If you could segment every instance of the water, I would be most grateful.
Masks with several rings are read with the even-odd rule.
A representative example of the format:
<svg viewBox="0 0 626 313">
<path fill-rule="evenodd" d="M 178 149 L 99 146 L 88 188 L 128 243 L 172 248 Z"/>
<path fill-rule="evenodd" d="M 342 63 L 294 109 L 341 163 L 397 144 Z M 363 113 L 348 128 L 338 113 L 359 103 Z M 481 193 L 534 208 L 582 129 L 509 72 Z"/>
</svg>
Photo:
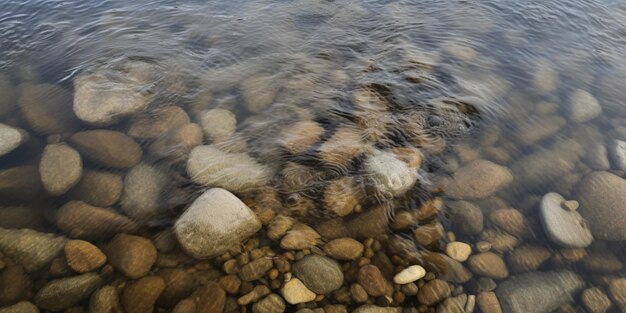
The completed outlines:
<svg viewBox="0 0 626 313">
<path fill-rule="evenodd" d="M 27 300 L 48 311 L 94 309 L 93 290 L 105 284 L 113 286 L 130 312 L 135 299 L 151 299 L 146 308 L 167 310 L 217 280 L 238 280 L 229 266 L 241 267 L 264 256 L 274 258 L 274 269 L 228 290 L 227 301 L 214 294 L 197 297 L 229 312 L 244 309 L 265 313 L 259 305 L 236 303 L 255 286 L 266 285 L 277 295 L 290 274 L 276 258 L 293 263 L 310 253 L 335 255 L 323 244 L 339 237 L 353 237 L 366 247 L 353 261 L 339 259 L 345 278 L 339 290 L 301 305 L 286 304 L 289 312 L 306 307 L 351 311 L 365 303 L 431 312 L 471 307 L 478 295 L 477 312 L 490 312 L 486 304 L 495 284 L 497 297 L 505 312 L 602 312 L 591 307 L 611 303 L 610 312 L 624 312 L 626 166 L 626 92 L 622 86 L 626 81 L 626 5 L 618 1 L 434 1 L 252 1 L 219 2 L 29 1 L 6 1 L 0 5 L 0 122 L 6 125 L 0 145 L 0 228 L 22 228 L 87 240 L 106 252 L 109 262 L 90 269 L 104 280 L 66 305 L 67 294 L 42 300 L 42 286 L 61 277 L 77 276 L 69 251 L 55 250 L 37 267 L 15 253 L 12 238 L 28 238 L 25 234 L 4 233 L 0 250 L 0 307 Z M 223 187 L 245 201 L 265 227 L 242 238 L 237 235 L 221 238 L 224 246 L 239 246 L 243 251 L 194 249 L 176 239 L 172 231 L 177 220 L 208 187 Z M 130 281 L 145 275 L 129 275 L 112 257 L 110 238 L 124 232 L 151 239 L 160 254 L 150 273 L 163 278 L 171 293 L 144 295 L 131 294 Z M 452 292 L 431 303 L 400 284 L 358 302 L 351 284 L 367 285 L 358 272 L 369 262 L 378 267 L 391 287 L 392 275 L 415 263 L 432 273 L 414 284 L 426 291 L 432 275 L 449 283 Z M 185 288 L 172 295 L 171 267 L 185 274 Z M 515 275 L 526 275 L 528 296 L 511 291 Z M 578 214 L 570 212 L 559 198 L 541 207 L 542 197 L 551 192 L 559 193 Z M 290 240 L 269 234 L 296 221 Z M 527 272 L 538 271 L 557 282 L 554 288 Z M 25 243 L 15 249 L 27 257 L 39 249 Z M 460 251 L 467 245 L 472 247 L 472 257 L 467 262 Z M 118 131 L 99 136 L 87 131 L 98 129 Z M 192 237 L 202 238 L 202 230 L 195 229 Z M 91 207 L 79 215 L 80 205 Z"/>
</svg>

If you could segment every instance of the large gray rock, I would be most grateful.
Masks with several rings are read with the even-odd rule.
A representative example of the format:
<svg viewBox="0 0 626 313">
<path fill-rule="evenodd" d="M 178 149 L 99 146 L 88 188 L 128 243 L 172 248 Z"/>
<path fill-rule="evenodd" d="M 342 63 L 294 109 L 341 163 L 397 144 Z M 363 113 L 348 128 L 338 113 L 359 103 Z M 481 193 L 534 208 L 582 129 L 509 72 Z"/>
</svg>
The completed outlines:
<svg viewBox="0 0 626 313">
<path fill-rule="evenodd" d="M 394 196 L 398 196 L 403 194 L 413 186 L 417 180 L 418 175 L 417 169 L 409 167 L 407 163 L 400 160 L 391 152 L 377 151 L 367 158 L 364 163 L 364 170 L 370 178 L 374 180 L 376 187 L 381 194 L 390 194 Z"/>
<path fill-rule="evenodd" d="M 43 309 L 51 311 L 62 311 L 75 305 L 90 295 L 101 285 L 103 281 L 98 274 L 92 273 L 83 274 L 83 275 L 57 279 L 49 282 L 40 289 L 37 293 L 34 300 L 36 305 Z"/>
<path fill-rule="evenodd" d="M 561 195 L 552 192 L 545 195 L 542 199 L 540 205 L 540 217 L 543 228 L 549 239 L 560 246 L 572 248 L 583 248 L 588 246 L 593 242 L 593 237 L 588 227 L 586 222 L 578 212 L 564 209 L 562 204 L 565 200 Z"/>
<path fill-rule="evenodd" d="M 503 313 L 549 313 L 560 307 L 563 304 L 573 301 L 573 294 L 584 287 L 584 281 L 577 275 L 571 271 L 563 270 L 562 271 L 544 272 L 530 272 L 514 276 L 501 283 L 496 290 L 496 294 L 500 302 Z"/>
<path fill-rule="evenodd" d="M 240 243 L 260 230 L 262 226 L 257 216 L 238 198 L 226 190 L 219 188 L 214 188 L 207 191 L 195 200 L 191 205 L 180 217 L 174 227 L 175 234 L 182 248 L 193 257 L 202 259 L 219 255 L 225 252 L 231 247 Z"/>
<path fill-rule="evenodd" d="M 459 169 L 454 173 L 452 182 L 448 186 L 446 191 L 448 196 L 459 199 L 475 199 L 488 197 L 507 186 L 513 181 L 513 177 L 511 171 L 506 168 L 492 162 L 484 160 L 475 160 Z"/>
<path fill-rule="evenodd" d="M 127 215 L 136 220 L 143 221 L 155 218 L 166 213 L 166 201 L 163 201 L 162 196 L 170 182 L 169 175 L 164 171 L 149 164 L 141 163 L 132 168 L 124 178 L 124 188 L 121 200 L 121 208 Z"/>
<path fill-rule="evenodd" d="M 29 136 L 26 132 L 20 129 L 16 128 L 0 123 L 0 157 L 12 151 L 18 147 L 23 143 L 28 140 Z"/>
<path fill-rule="evenodd" d="M 39 270 L 51 262 L 54 258 L 60 254 L 67 240 L 65 237 L 56 236 L 52 234 L 42 233 L 28 229 L 6 229 L 0 228 L 0 252 L 13 259 L 24 267 L 27 272 L 34 272 Z"/>
<path fill-rule="evenodd" d="M 267 184 L 270 178 L 270 172 L 268 168 L 244 153 L 230 153 L 222 151 L 213 146 L 208 145 L 196 146 L 190 153 L 187 165 L 187 172 L 193 181 L 206 186 L 223 188 L 233 192 L 241 192 Z"/>
<path fill-rule="evenodd" d="M 329 258 L 319 255 L 311 254 L 296 262 L 292 267 L 293 274 L 303 282 L 306 287 L 317 294 L 326 294 L 338 289 L 343 285 L 344 280 L 344 276 L 340 266 L 337 262 Z"/>
<path fill-rule="evenodd" d="M 576 187 L 575 195 L 580 204 L 579 212 L 587 221 L 592 233 L 597 239 L 606 240 L 626 240 L 626 180 L 608 172 L 594 172 L 585 176 L 582 180 Z"/>
<path fill-rule="evenodd" d="M 50 144 L 46 146 L 42 155 L 39 165 L 40 176 L 44 187 L 48 193 L 55 196 L 65 194 L 71 188 L 78 183 L 82 175 L 83 165 L 81 156 L 75 149 L 63 143 L 57 144 Z"/>
</svg>

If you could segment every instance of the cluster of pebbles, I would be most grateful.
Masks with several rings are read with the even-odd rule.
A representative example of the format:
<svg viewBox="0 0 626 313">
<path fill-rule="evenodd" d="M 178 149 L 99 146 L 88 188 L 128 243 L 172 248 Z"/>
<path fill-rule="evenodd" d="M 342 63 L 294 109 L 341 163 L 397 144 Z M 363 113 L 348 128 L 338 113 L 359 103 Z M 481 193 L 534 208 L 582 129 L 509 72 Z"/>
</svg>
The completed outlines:
<svg viewBox="0 0 626 313">
<path fill-rule="evenodd" d="M 229 108 L 216 106 L 210 92 L 200 91 L 184 103 L 170 102 L 191 87 L 174 80 L 160 80 L 152 63 L 139 60 L 127 60 L 78 74 L 71 89 L 34 80 L 15 85 L 15 78 L 1 75 L 0 130 L 0 205 L 0 313 L 65 312 L 119 313 L 308 312 L 395 312 L 472 313 L 577 312 L 571 301 L 579 298 L 589 313 L 626 311 L 626 278 L 623 265 L 626 234 L 626 143 L 617 139 L 604 146 L 584 124 L 602 114 L 601 104 L 586 90 L 572 92 L 568 118 L 573 126 L 560 123 L 551 129 L 520 126 L 516 144 L 497 130 L 485 132 L 477 145 L 447 145 L 447 134 L 462 134 L 470 125 L 476 109 L 427 84 L 438 74 L 428 63 L 415 62 L 405 72 L 411 82 L 427 85 L 430 97 L 410 102 L 388 87 L 367 82 L 354 86 L 349 100 L 328 108 L 328 104 L 284 105 L 277 100 L 283 90 L 272 85 L 267 77 L 253 76 L 241 82 L 241 97 L 250 116 L 244 119 Z M 516 149 L 533 145 L 537 151 L 515 158 Z M 553 140 L 550 136 L 565 127 L 570 139 Z M 345 85 L 349 78 L 335 70 L 327 74 Z M 546 108 L 540 119 L 564 119 Z M 454 50 L 459 58 L 467 57 L 468 47 Z M 432 174 L 444 168 L 453 172 L 449 177 Z M 546 194 L 527 194 L 527 190 L 554 190 Z M 374 64 L 365 71 L 375 76 L 378 70 Z"/>
</svg>

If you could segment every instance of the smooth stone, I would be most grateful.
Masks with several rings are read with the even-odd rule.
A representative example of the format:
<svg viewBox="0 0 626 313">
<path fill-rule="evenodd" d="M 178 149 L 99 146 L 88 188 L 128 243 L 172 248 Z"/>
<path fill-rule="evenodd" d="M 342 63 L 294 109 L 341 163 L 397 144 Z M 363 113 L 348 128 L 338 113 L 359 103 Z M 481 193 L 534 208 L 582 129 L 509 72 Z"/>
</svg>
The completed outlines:
<svg viewBox="0 0 626 313">
<path fill-rule="evenodd" d="M 592 234 L 594 238 L 601 240 L 626 240 L 626 205 L 626 180 L 608 172 L 594 172 L 585 176 L 582 180 L 576 187 L 576 192 L 573 193 L 580 204 L 578 211 L 587 222 Z"/>
<path fill-rule="evenodd" d="M 91 205 L 99 207 L 110 207 L 117 203 L 121 196 L 123 188 L 123 178 L 119 175 L 114 173 L 102 171 L 97 171 L 85 169 L 81 178 L 74 188 L 70 192 L 70 197 L 74 199 L 81 200 Z"/>
<path fill-rule="evenodd" d="M 0 156 L 7 154 L 15 149 L 28 140 L 29 136 L 27 132 L 23 130 L 16 128 L 10 126 L 5 124 L 0 123 Z"/>
<path fill-rule="evenodd" d="M 237 123 L 235 114 L 228 110 L 216 108 L 218 109 L 211 109 L 200 112 L 198 119 L 201 127 L 205 135 L 214 142 L 223 142 L 232 136 L 235 132 Z"/>
<path fill-rule="evenodd" d="M 502 309 L 497 297 L 494 292 L 481 292 L 477 297 L 477 304 L 481 312 L 486 313 L 502 313 Z"/>
<path fill-rule="evenodd" d="M 554 69 L 552 64 L 546 59 L 542 59 L 534 66 L 533 77 L 533 85 L 537 91 L 538 91 L 542 94 L 550 94 L 556 91 L 559 85 L 560 80 L 558 71 Z"/>
<path fill-rule="evenodd" d="M 29 229 L 6 229 L 0 228 L 0 252 L 14 260 L 24 267 L 27 272 L 34 272 L 39 270 L 51 263 L 53 259 L 59 255 L 63 249 L 67 240 L 65 237 L 57 236 L 53 234 L 39 232 Z"/>
<path fill-rule="evenodd" d="M 56 214 L 56 224 L 59 229 L 73 238 L 78 238 L 88 240 L 96 240 L 109 238 L 119 233 L 134 233 L 138 228 L 137 224 L 125 216 L 120 214 L 112 208 L 106 208 L 96 207 L 80 201 L 69 201 L 58 210 Z"/>
<path fill-rule="evenodd" d="M 605 313 L 613 305 L 608 297 L 600 288 L 596 287 L 592 287 L 584 290 L 581 294 L 581 300 L 586 309 L 591 313 Z"/>
<path fill-rule="evenodd" d="M 422 266 L 418 265 L 413 265 L 404 269 L 395 275 L 393 278 L 394 283 L 401 285 L 408 284 L 416 281 L 422 278 L 426 275 L 426 270 Z"/>
<path fill-rule="evenodd" d="M 561 270 L 562 271 L 540 272 L 530 272 L 514 276 L 499 284 L 496 290 L 496 294 L 501 305 L 504 313 L 548 313 L 553 311 L 558 308 L 563 304 L 573 301 L 572 295 L 584 287 L 584 281 L 577 275 L 571 271 Z"/>
<path fill-rule="evenodd" d="M 106 255 L 96 246 L 86 241 L 80 240 L 69 240 L 65 245 L 64 249 L 65 255 L 67 261 L 68 267 L 78 273 L 86 273 L 98 269 L 106 263 Z"/>
<path fill-rule="evenodd" d="M 34 283 L 31 277 L 27 274 L 22 266 L 18 264 L 8 263 L 4 269 L 0 270 L 0 307 L 14 304 L 20 301 L 32 300 L 34 292 Z"/>
<path fill-rule="evenodd" d="M 285 302 L 279 295 L 275 294 L 270 294 L 270 295 L 253 304 L 252 309 L 252 313 L 283 313 L 286 307 Z"/>
<path fill-rule="evenodd" d="M 161 277 L 155 276 L 147 276 L 135 281 L 128 282 L 122 291 L 121 302 L 123 307 L 127 313 L 148 313 L 153 312 L 156 301 L 165 288 L 165 282 Z"/>
<path fill-rule="evenodd" d="M 340 266 L 337 262 L 329 258 L 313 254 L 305 257 L 292 265 L 292 273 L 303 282 L 309 289 L 317 294 L 326 294 L 338 289 L 343 285 L 344 280 L 344 276 Z"/>
<path fill-rule="evenodd" d="M 562 204 L 565 200 L 561 195 L 552 192 L 547 194 L 542 198 L 540 206 L 540 219 L 544 230 L 550 240 L 560 246 L 572 248 L 583 248 L 588 246 L 593 242 L 593 237 L 588 227 L 586 222 L 578 212 L 574 211 L 569 211 L 562 208 Z"/>
<path fill-rule="evenodd" d="M 522 213 L 518 210 L 511 208 L 505 208 L 492 211 L 489 215 L 489 219 L 493 225 L 509 234 L 518 238 L 522 237 L 527 229 L 526 221 Z"/>
<path fill-rule="evenodd" d="M 466 243 L 454 241 L 455 242 L 449 242 L 446 246 L 445 250 L 447 255 L 453 259 L 457 261 L 462 262 L 466 261 L 469 257 L 472 251 L 471 246 Z"/>
<path fill-rule="evenodd" d="M 277 241 L 281 238 L 293 227 L 295 220 L 291 217 L 283 215 L 277 215 L 269 224 L 267 228 L 267 236 L 271 239 Z"/>
<path fill-rule="evenodd" d="M 495 279 L 503 279 L 508 277 L 509 273 L 505 263 L 502 258 L 498 255 L 494 253 L 490 252 L 485 252 L 474 255 L 469 258 L 468 263 L 471 271 L 478 275 L 487 277 Z"/>
<path fill-rule="evenodd" d="M 602 246 L 593 246 L 588 247 L 586 252 L 589 253 L 583 257 L 579 262 L 583 268 L 590 272 L 595 273 L 613 273 L 618 272 L 624 269 L 624 265 L 617 255 L 607 248 Z"/>
<path fill-rule="evenodd" d="M 79 122 L 71 110 L 72 94 L 66 89 L 56 85 L 46 84 L 23 84 L 19 86 L 20 94 L 18 101 L 20 108 L 24 118 L 35 132 L 46 135 L 59 134 L 73 131 L 79 127 Z"/>
<path fill-rule="evenodd" d="M 602 113 L 602 108 L 598 102 L 593 95 L 586 91 L 579 88 L 570 95 L 568 111 L 568 117 L 571 121 L 580 123 L 588 121 L 594 119 Z"/>
<path fill-rule="evenodd" d="M 33 208 L 23 207 L 0 207 L 0 228 L 10 228 L 15 229 L 28 228 L 38 230 L 43 228 L 44 217 L 41 210 Z"/>
<path fill-rule="evenodd" d="M 193 148 L 202 144 L 203 137 L 201 127 L 197 124 L 189 123 L 160 136 L 147 148 L 150 154 L 158 158 L 163 158 L 172 160 L 175 162 L 179 162 L 186 161 L 189 153 Z"/>
<path fill-rule="evenodd" d="M 120 312 L 122 309 L 120 302 L 119 296 L 115 287 L 108 285 L 100 288 L 94 292 L 90 298 L 88 310 L 89 313 L 107 313 Z"/>
<path fill-rule="evenodd" d="M 196 313 L 222 313 L 224 309 L 226 301 L 226 296 L 225 292 L 216 282 L 210 282 L 195 290 L 191 297 L 196 303 Z"/>
<path fill-rule="evenodd" d="M 82 275 L 58 279 L 50 281 L 38 291 L 34 299 L 35 304 L 42 309 L 50 311 L 61 311 L 70 308 L 91 295 L 103 282 L 102 278 L 97 274 L 93 273 L 82 274 Z"/>
<path fill-rule="evenodd" d="M 162 278 L 165 283 L 165 288 L 156 301 L 157 306 L 167 308 L 173 308 L 177 303 L 190 295 L 196 286 L 196 278 L 193 273 L 188 272 L 182 268 L 160 268 L 156 275 Z"/>
<path fill-rule="evenodd" d="M 301 223 L 297 223 L 292 227 L 280 241 L 280 248 L 287 250 L 301 250 L 310 248 L 318 245 L 321 237 L 314 229 L 306 225 Z"/>
<path fill-rule="evenodd" d="M 463 294 L 455 297 L 451 297 L 446 299 L 437 306 L 436 313 L 465 313 L 465 307 L 468 301 L 468 296 L 465 294 Z"/>
<path fill-rule="evenodd" d="M 147 274 L 155 263 L 157 258 L 157 251 L 151 241 L 142 237 L 124 234 L 118 234 L 104 249 L 110 264 L 117 270 L 126 276 L 133 279 L 141 278 Z"/>
<path fill-rule="evenodd" d="M 242 93 L 245 101 L 246 107 L 251 113 L 260 113 L 269 107 L 272 103 L 280 87 L 274 83 L 275 79 L 272 75 L 257 75 L 248 78 L 243 81 L 241 85 Z"/>
<path fill-rule="evenodd" d="M 619 140 L 615 139 L 610 142 L 608 146 L 608 151 L 613 167 L 619 170 L 626 171 L 626 141 Z"/>
<path fill-rule="evenodd" d="M 610 294 L 612 299 L 622 312 L 626 310 L 626 278 L 617 278 L 619 279 L 614 279 L 610 281 L 608 288 Z"/>
<path fill-rule="evenodd" d="M 0 308 L 0 313 L 38 313 L 40 312 L 39 308 L 30 302 L 26 301 L 22 301 L 10 306 Z"/>
<path fill-rule="evenodd" d="M 487 197 L 497 192 L 507 186 L 513 181 L 513 177 L 511 171 L 506 168 L 489 161 L 483 160 L 475 160 L 457 170 L 453 175 L 452 181 L 447 187 L 447 195 L 453 198 L 460 199 L 477 199 Z"/>
<path fill-rule="evenodd" d="M 516 129 L 514 135 L 521 144 L 525 145 L 530 145 L 536 142 L 550 137 L 559 131 L 562 127 L 566 125 L 566 120 L 558 115 L 552 115 L 548 116 L 538 116 L 521 121 L 516 125 Z"/>
<path fill-rule="evenodd" d="M 82 175 L 83 168 L 82 159 L 79 153 L 71 147 L 63 143 L 57 144 L 50 144 L 45 147 L 39 165 L 40 177 L 44 187 L 51 195 L 56 196 L 64 194 L 75 185 L 78 183 Z"/>
<path fill-rule="evenodd" d="M 167 213 L 167 201 L 163 199 L 164 195 L 168 195 L 167 188 L 171 183 L 171 179 L 167 172 L 150 164 L 140 163 L 130 170 L 124 178 L 123 188 L 120 204 L 122 211 L 128 216 L 137 221 L 144 222 L 157 218 Z"/>
<path fill-rule="evenodd" d="M 388 194 L 395 196 L 400 196 L 410 189 L 416 182 L 418 177 L 418 173 L 416 169 L 411 167 L 405 162 L 397 158 L 394 153 L 375 150 L 375 152 L 364 161 L 363 169 L 368 174 L 368 178 L 373 180 L 373 185 L 377 188 L 379 193 L 383 195 Z"/>
<path fill-rule="evenodd" d="M 273 266 L 273 262 L 272 259 L 268 258 L 261 257 L 250 262 L 241 267 L 239 273 L 239 277 L 244 281 L 253 281 L 258 280 L 264 276 Z"/>
<path fill-rule="evenodd" d="M 526 245 L 519 247 L 509 253 L 506 258 L 508 267 L 512 273 L 516 273 L 527 272 L 536 270 L 552 256 L 552 253 L 546 248 L 542 246 L 532 245 Z"/>
<path fill-rule="evenodd" d="M 610 164 L 608 155 L 608 151 L 603 142 L 592 142 L 587 145 L 588 147 L 584 156 L 586 163 L 590 168 L 597 171 L 601 171 L 610 169 Z"/>
<path fill-rule="evenodd" d="M 352 311 L 354 313 L 400 313 L 402 312 L 402 308 L 398 307 L 384 307 L 368 304 L 360 306 Z"/>
<path fill-rule="evenodd" d="M 259 163 L 245 153 L 234 153 L 224 152 L 213 146 L 205 145 L 195 147 L 190 153 L 187 163 L 187 171 L 190 177 L 194 182 L 211 187 L 217 187 L 226 189 L 232 192 L 244 192 L 253 188 L 264 186 L 269 182 L 270 176 L 270 171 L 266 166 Z"/>
<path fill-rule="evenodd" d="M 177 106 L 169 106 L 161 108 L 143 114 L 138 114 L 130 119 L 127 132 L 131 137 L 143 139 L 148 139 L 157 138 L 170 131 L 189 123 L 190 121 L 189 117 L 183 109 Z"/>
<path fill-rule="evenodd" d="M 140 162 L 142 154 L 141 147 L 130 137 L 120 132 L 108 130 L 90 130 L 78 132 L 72 135 L 69 140 L 70 144 L 75 147 L 84 158 L 102 165 L 117 168 L 129 168 L 134 166 Z"/>
<path fill-rule="evenodd" d="M 154 80 L 149 73 L 151 65 L 141 62 L 127 62 L 123 68 L 108 66 L 95 72 L 79 75 L 74 81 L 74 95 L 73 110 L 78 118 L 87 123 L 100 126 L 110 125 L 126 117 L 139 112 L 147 108 L 154 98 L 153 84 Z"/>
<path fill-rule="evenodd" d="M 466 201 L 446 201 L 446 212 L 447 220 L 451 228 L 462 234 L 469 235 L 476 235 L 482 232 L 484 225 L 484 219 L 482 211 L 475 205 Z"/>
<path fill-rule="evenodd" d="M 369 264 L 361 267 L 358 272 L 357 276 L 357 280 L 359 284 L 363 287 L 370 296 L 377 297 L 392 293 L 392 289 L 391 286 L 377 266 Z"/>
<path fill-rule="evenodd" d="M 285 300 L 292 305 L 309 302 L 315 300 L 316 294 L 307 288 L 300 280 L 296 278 L 292 278 L 291 280 L 287 281 L 281 289 L 281 293 Z"/>
<path fill-rule="evenodd" d="M 434 279 L 427 282 L 424 286 L 420 287 L 418 291 L 417 298 L 420 304 L 427 305 L 429 306 L 437 303 L 449 297 L 452 291 L 450 285 L 446 282 L 442 280 L 438 279 Z"/>
<path fill-rule="evenodd" d="M 219 188 L 212 188 L 197 198 L 175 223 L 174 231 L 182 248 L 193 257 L 202 259 L 219 255 L 225 252 L 231 247 L 239 244 L 244 240 L 255 234 L 262 226 L 257 216 L 238 198 L 226 190 Z"/>
<path fill-rule="evenodd" d="M 515 185 L 524 190 L 543 190 L 543 188 L 559 180 L 566 174 L 574 170 L 577 161 L 583 150 L 581 145 L 572 141 L 559 141 L 554 147 L 548 148 L 542 148 L 531 154 L 524 156 L 513 162 L 510 167 L 515 176 Z"/>
<path fill-rule="evenodd" d="M 289 152 L 295 155 L 302 154 L 312 147 L 315 143 L 319 141 L 324 132 L 324 128 L 318 123 L 313 121 L 305 120 L 303 121 L 299 121 L 283 129 L 279 140 L 282 147 Z"/>
<path fill-rule="evenodd" d="M 0 170 L 0 196 L 4 199 L 13 199 L 25 202 L 40 199 L 45 195 L 45 191 L 41 182 L 37 166 L 25 165 L 6 169 Z"/>
</svg>

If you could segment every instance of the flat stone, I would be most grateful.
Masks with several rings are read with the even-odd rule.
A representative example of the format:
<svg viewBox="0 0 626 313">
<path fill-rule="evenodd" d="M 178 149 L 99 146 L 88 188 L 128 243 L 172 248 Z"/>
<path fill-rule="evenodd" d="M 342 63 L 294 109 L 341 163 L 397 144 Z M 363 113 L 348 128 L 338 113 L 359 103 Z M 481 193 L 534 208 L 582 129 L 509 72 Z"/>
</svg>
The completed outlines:
<svg viewBox="0 0 626 313">
<path fill-rule="evenodd" d="M 71 147 L 63 143 L 57 144 L 50 144 L 46 146 L 40 159 L 39 168 L 40 175 L 44 188 L 52 195 L 56 196 L 64 194 L 71 188 L 78 183 L 82 175 L 83 168 L 82 159 L 79 153 Z"/>
<path fill-rule="evenodd" d="M 119 233 L 134 233 L 138 228 L 137 224 L 125 216 L 110 208 L 106 208 L 96 207 L 80 201 L 69 201 L 58 210 L 56 214 L 56 224 L 59 229 L 73 238 L 78 238 L 88 240 L 107 239 Z"/>
<path fill-rule="evenodd" d="M 289 152 L 295 155 L 301 154 L 305 152 L 321 139 L 321 137 L 324 132 L 324 128 L 316 122 L 312 121 L 300 121 L 286 127 L 282 132 L 279 141 L 282 147 Z"/>
<path fill-rule="evenodd" d="M 20 108 L 24 118 L 35 132 L 46 135 L 59 134 L 73 131 L 78 128 L 80 123 L 71 110 L 72 94 L 67 90 L 57 85 L 45 84 L 23 84 L 19 86 L 20 93 L 18 101 Z"/>
<path fill-rule="evenodd" d="M 414 282 L 422 278 L 426 275 L 426 270 L 422 266 L 418 265 L 413 265 L 404 269 L 395 275 L 393 279 L 394 283 L 402 285 Z"/>
<path fill-rule="evenodd" d="M 153 110 L 153 111 L 137 115 L 131 118 L 128 123 L 128 130 L 127 132 L 131 137 L 143 139 L 150 139 L 159 137 L 168 132 L 179 127 L 189 123 L 190 121 L 189 117 L 183 109 L 177 106 L 168 106 Z"/>
<path fill-rule="evenodd" d="M 27 272 L 34 272 L 39 270 L 50 263 L 56 257 L 60 254 L 67 240 L 65 237 L 57 236 L 53 234 L 43 233 L 28 229 L 6 229 L 0 228 L 0 252 L 16 261 L 25 268 Z"/>
<path fill-rule="evenodd" d="M 5 124 L 0 123 L 0 157 L 12 151 L 28 140 L 29 136 L 27 132 L 18 128 L 15 128 Z"/>
<path fill-rule="evenodd" d="M 615 139 L 610 142 L 608 146 L 608 152 L 612 163 L 614 168 L 619 170 L 626 171 L 626 141 L 619 140 Z"/>
<path fill-rule="evenodd" d="M 121 176 L 117 174 L 109 172 L 89 170 L 84 170 L 81 178 L 74 188 L 70 192 L 70 197 L 73 199 L 81 200 L 91 205 L 99 207 L 110 207 L 117 203 L 121 196 L 123 188 L 123 180 Z"/>
<path fill-rule="evenodd" d="M 598 116 L 602 113 L 602 108 L 598 102 L 593 95 L 586 91 L 579 88 L 570 95 L 568 111 L 569 115 L 568 117 L 571 121 L 576 122 L 585 122 L 593 119 Z"/>
<path fill-rule="evenodd" d="M 140 146 L 130 137 L 120 132 L 108 130 L 89 130 L 76 133 L 70 137 L 69 141 L 71 145 L 75 147 L 84 158 L 102 165 L 117 168 L 129 168 L 139 163 L 142 153 Z"/>
<path fill-rule="evenodd" d="M 588 227 L 586 222 L 578 212 L 563 209 L 561 204 L 566 200 L 561 195 L 552 192 L 547 194 L 542 198 L 540 206 L 540 219 L 545 232 L 551 241 L 563 247 L 576 248 L 583 248 L 588 246 L 593 242 L 593 237 Z"/>
<path fill-rule="evenodd" d="M 246 104 L 246 108 L 251 112 L 255 113 L 259 113 L 268 108 L 272 103 L 280 87 L 274 83 L 275 78 L 270 75 L 257 75 L 248 78 L 242 82 L 241 86 L 244 99 Z"/>
<path fill-rule="evenodd" d="M 373 154 L 364 160 L 364 171 L 368 174 L 368 178 L 373 179 L 373 184 L 381 195 L 390 194 L 393 196 L 400 196 L 410 189 L 416 183 L 418 176 L 417 169 L 411 167 L 405 162 L 396 157 L 396 155 L 390 152 L 384 152 L 376 149 Z"/>
<path fill-rule="evenodd" d="M 494 292 L 481 292 L 477 297 L 477 304 L 482 313 L 502 313 L 502 309 L 497 297 Z"/>
<path fill-rule="evenodd" d="M 493 211 L 489 214 L 489 219 L 493 225 L 509 234 L 518 238 L 522 237 L 526 230 L 527 226 L 523 214 L 518 210 L 511 208 L 506 208 L 502 209 L 498 209 Z"/>
<path fill-rule="evenodd" d="M 324 245 L 323 250 L 332 258 L 338 260 L 347 260 L 345 261 L 355 260 L 362 256 L 364 251 L 364 246 L 360 242 L 355 240 L 351 238 L 346 237 L 335 239 L 330 241 Z"/>
<path fill-rule="evenodd" d="M 496 290 L 496 294 L 501 305 L 504 313 L 546 313 L 551 312 L 558 308 L 563 304 L 573 301 L 573 294 L 583 288 L 584 282 L 581 278 L 572 272 L 565 270 L 560 271 L 542 272 L 530 272 L 514 276 L 501 283 Z"/>
<path fill-rule="evenodd" d="M 195 258 L 207 258 L 219 255 L 225 252 L 231 247 L 239 244 L 244 240 L 255 234 L 262 226 L 260 221 L 252 211 L 238 198 L 226 190 L 219 188 L 212 188 L 197 198 L 175 223 L 174 230 L 179 242 L 184 250 Z"/>
<path fill-rule="evenodd" d="M 578 211 L 582 217 L 586 220 L 593 235 L 596 239 L 605 240 L 626 240 L 626 205 L 626 180 L 619 177 L 608 172 L 594 172 L 585 176 L 581 182 L 576 187 L 576 192 L 573 193 L 580 204 Z"/>
<path fill-rule="evenodd" d="M 298 278 L 293 278 L 285 283 L 281 290 L 282 295 L 288 303 L 292 304 L 296 304 L 309 302 L 315 300 L 316 294 L 307 288 Z"/>
<path fill-rule="evenodd" d="M 98 274 L 92 273 L 82 274 L 82 275 L 58 279 L 50 281 L 38 291 L 34 299 L 35 304 L 40 308 L 51 311 L 61 311 L 70 308 L 89 296 L 101 285 L 103 281 Z"/>
<path fill-rule="evenodd" d="M 145 222 L 162 216 L 168 213 L 167 201 L 163 200 L 163 196 L 168 194 L 167 189 L 171 182 L 171 178 L 166 171 L 146 163 L 140 163 L 131 169 L 124 178 L 124 188 L 120 203 L 123 213 L 137 221 Z"/>
<path fill-rule="evenodd" d="M 70 240 L 65 244 L 64 251 L 68 266 L 77 273 L 86 273 L 97 269 L 104 265 L 106 261 L 106 255 L 96 246 L 86 241 L 80 240 Z"/>
<path fill-rule="evenodd" d="M 265 185 L 269 182 L 270 174 L 269 169 L 246 154 L 242 153 L 232 153 L 224 152 L 213 146 L 205 145 L 195 147 L 190 153 L 187 163 L 187 171 L 190 177 L 194 182 L 211 187 L 218 187 L 226 189 L 232 192 L 243 192 L 247 190 Z"/>
<path fill-rule="evenodd" d="M 237 123 L 235 114 L 228 110 L 218 108 L 202 111 L 199 115 L 199 122 L 205 135 L 214 142 L 222 142 L 226 140 L 235 133 Z"/>
<path fill-rule="evenodd" d="M 123 234 L 118 234 L 106 247 L 105 252 L 108 258 L 109 262 L 114 268 L 130 278 L 135 279 L 145 276 L 150 270 L 156 261 L 157 255 L 157 251 L 151 241 L 142 237 Z"/>
<path fill-rule="evenodd" d="M 180 161 L 186 161 L 188 155 L 193 148 L 202 144 L 203 137 L 201 127 L 197 124 L 189 123 L 160 136 L 147 148 L 150 154 L 158 158 L 166 158 L 177 162 Z"/>
<path fill-rule="evenodd" d="M 483 160 L 475 160 L 457 170 L 453 175 L 452 181 L 447 187 L 447 195 L 453 198 L 460 199 L 477 199 L 487 197 L 497 192 L 511 183 L 513 179 L 511 171 L 506 168 L 489 161 Z"/>
<path fill-rule="evenodd" d="M 153 312 L 155 303 L 158 298 L 165 288 L 165 282 L 161 277 L 155 276 L 147 276 L 135 281 L 129 282 L 124 288 L 122 293 L 121 302 L 123 307 L 127 313 L 148 313 Z"/>
<path fill-rule="evenodd" d="M 344 280 L 344 276 L 340 266 L 336 261 L 322 256 L 312 254 L 305 257 L 292 265 L 292 273 L 303 282 L 309 289 L 317 294 L 326 294 L 340 288 L 343 284 Z"/>
<path fill-rule="evenodd" d="M 0 308 L 0 313 L 38 313 L 40 312 L 38 308 L 33 304 L 30 302 L 26 301 L 22 301 L 11 306 Z"/>
</svg>

